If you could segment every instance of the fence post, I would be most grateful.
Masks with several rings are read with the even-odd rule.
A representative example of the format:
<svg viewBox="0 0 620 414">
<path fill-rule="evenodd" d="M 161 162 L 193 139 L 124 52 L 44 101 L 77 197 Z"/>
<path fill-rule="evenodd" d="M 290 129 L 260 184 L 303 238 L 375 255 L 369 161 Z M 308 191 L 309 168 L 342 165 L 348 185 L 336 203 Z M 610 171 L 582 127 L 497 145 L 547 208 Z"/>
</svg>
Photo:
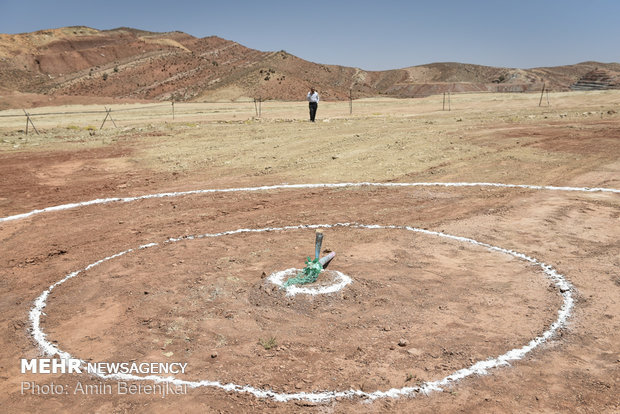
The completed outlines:
<svg viewBox="0 0 620 414">
<path fill-rule="evenodd" d="M 173 99 L 171 103 L 172 105 L 172 117 L 174 121 L 175 118 L 175 112 L 174 105 L 174 101 Z"/>
<path fill-rule="evenodd" d="M 109 109 L 110 115 L 110 119 L 112 122 L 115 128 L 118 128 L 113 119 L 111 115 L 112 110 L 111 108 Z"/>
<path fill-rule="evenodd" d="M 539 102 L 539 107 L 541 106 L 542 102 L 545 89 L 545 83 L 543 83 L 542 90 L 541 89 L 541 94 Z"/>
<path fill-rule="evenodd" d="M 23 109 L 24 112 L 27 119 L 26 120 L 26 130 L 25 132 L 27 136 L 28 134 L 28 124 L 30 123 L 37 134 L 38 135 L 40 135 L 33 122 L 28 112 L 27 112 Z"/>
<path fill-rule="evenodd" d="M 108 113 L 107 109 L 106 107 L 106 115 L 103 121 L 101 127 L 100 125 L 100 130 L 102 129 L 109 115 L 109 111 Z"/>
<path fill-rule="evenodd" d="M 351 87 L 349 97 L 350 115 L 352 115 L 352 89 Z"/>
<path fill-rule="evenodd" d="M 106 116 L 104 119 L 100 128 L 100 130 L 102 129 L 105 123 L 108 118 L 108 116 L 116 128 L 118 128 L 113 119 L 111 115 L 112 108 L 108 109 L 108 108 L 104 106 L 104 107 L 106 111 Z"/>
</svg>

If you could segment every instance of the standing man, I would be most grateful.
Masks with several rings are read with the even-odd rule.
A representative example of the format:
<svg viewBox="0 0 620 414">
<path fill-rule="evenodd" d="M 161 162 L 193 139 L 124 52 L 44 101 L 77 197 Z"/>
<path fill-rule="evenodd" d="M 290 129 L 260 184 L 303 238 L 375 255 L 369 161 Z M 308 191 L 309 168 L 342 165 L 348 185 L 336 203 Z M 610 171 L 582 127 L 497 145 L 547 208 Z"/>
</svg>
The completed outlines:
<svg viewBox="0 0 620 414">
<path fill-rule="evenodd" d="M 319 95 L 314 88 L 315 87 L 310 87 L 310 91 L 307 95 L 307 99 L 309 102 L 310 120 L 311 122 L 315 122 L 316 111 L 317 111 L 319 99 Z"/>
</svg>

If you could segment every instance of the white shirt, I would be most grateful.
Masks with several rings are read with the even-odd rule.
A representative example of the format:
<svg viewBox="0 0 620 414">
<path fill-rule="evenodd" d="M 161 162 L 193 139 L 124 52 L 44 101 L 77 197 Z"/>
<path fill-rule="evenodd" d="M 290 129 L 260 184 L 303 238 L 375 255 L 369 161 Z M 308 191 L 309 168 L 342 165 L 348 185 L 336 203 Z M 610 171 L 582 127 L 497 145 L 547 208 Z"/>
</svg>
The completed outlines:
<svg viewBox="0 0 620 414">
<path fill-rule="evenodd" d="M 308 92 L 307 99 L 309 102 L 313 102 L 318 103 L 319 101 L 319 96 L 318 92 L 315 91 L 314 93 Z"/>
</svg>

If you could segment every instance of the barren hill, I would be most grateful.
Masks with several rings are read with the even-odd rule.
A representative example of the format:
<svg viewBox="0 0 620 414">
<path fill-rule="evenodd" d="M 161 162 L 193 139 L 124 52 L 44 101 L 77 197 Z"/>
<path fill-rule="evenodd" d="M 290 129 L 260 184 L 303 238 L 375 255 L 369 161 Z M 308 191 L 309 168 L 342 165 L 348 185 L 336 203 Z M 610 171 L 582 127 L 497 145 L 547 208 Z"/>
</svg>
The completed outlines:
<svg viewBox="0 0 620 414">
<path fill-rule="evenodd" d="M 4 96 L 0 109 L 18 106 L 26 101 L 33 106 L 42 101 L 82 102 L 104 97 L 117 99 L 197 101 L 230 100 L 260 97 L 264 99 L 301 100 L 310 85 L 315 85 L 324 99 L 346 99 L 352 89 L 356 97 L 382 95 L 401 97 L 425 96 L 446 91 L 507 91 L 516 92 L 540 89 L 543 82 L 554 90 L 568 90 L 589 72 L 603 70 L 612 80 L 620 74 L 620 64 L 607 64 L 588 62 L 570 66 L 529 69 L 513 69 L 454 63 L 438 63 L 385 71 L 366 71 L 355 68 L 309 62 L 285 52 L 262 52 L 245 47 L 235 42 L 216 37 L 197 38 L 181 32 L 156 33 L 127 28 L 100 31 L 86 27 L 69 27 L 14 35 L 0 34 L 0 93 Z M 617 83 L 611 82 L 606 86 L 617 87 Z"/>
</svg>

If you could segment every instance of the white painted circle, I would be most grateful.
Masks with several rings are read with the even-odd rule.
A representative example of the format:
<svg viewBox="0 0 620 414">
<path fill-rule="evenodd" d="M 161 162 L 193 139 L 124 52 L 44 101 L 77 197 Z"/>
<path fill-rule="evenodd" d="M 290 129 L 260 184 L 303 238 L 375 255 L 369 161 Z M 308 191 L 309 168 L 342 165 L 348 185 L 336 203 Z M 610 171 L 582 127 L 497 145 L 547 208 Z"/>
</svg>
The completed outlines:
<svg viewBox="0 0 620 414">
<path fill-rule="evenodd" d="M 319 295 L 335 293 L 339 291 L 352 282 L 351 277 L 341 272 L 334 270 L 329 271 L 335 275 L 334 283 L 330 285 L 313 287 L 292 285 L 284 288 L 287 296 L 295 296 L 296 294 Z M 270 282 L 280 287 L 283 287 L 285 280 L 301 272 L 301 269 L 291 268 L 281 271 L 272 273 L 267 279 Z M 319 277 L 325 272 L 326 271 L 322 271 Z"/>
<path fill-rule="evenodd" d="M 525 345 L 511 350 L 497 357 L 477 362 L 466 368 L 461 369 L 439 380 L 423 383 L 422 385 L 384 391 L 367 392 L 352 389 L 343 391 L 280 393 L 231 383 L 225 384 L 210 380 L 190 381 L 152 375 L 143 377 L 125 374 L 113 375 L 99 375 L 102 379 L 132 380 L 145 380 L 157 383 L 170 383 L 174 385 L 185 385 L 191 388 L 202 387 L 212 387 L 224 390 L 251 394 L 259 398 L 271 398 L 277 401 L 305 400 L 315 402 L 320 402 L 340 398 L 359 397 L 371 399 L 384 398 L 394 398 L 435 391 L 441 391 L 443 387 L 469 376 L 489 374 L 487 370 L 501 366 L 509 365 L 511 361 L 522 359 L 526 354 L 553 336 L 560 328 L 564 326 L 573 306 L 572 285 L 552 267 L 524 254 L 467 238 L 405 226 L 355 225 L 348 222 L 334 225 L 317 225 L 287 226 L 278 230 L 288 230 L 302 228 L 325 228 L 340 226 L 367 228 L 399 228 L 447 238 L 484 247 L 489 250 L 505 253 L 540 267 L 544 273 L 560 290 L 563 297 L 563 304 L 558 311 L 558 317 L 543 334 L 533 339 Z M 397 188 L 414 187 L 486 187 L 577 192 L 601 192 L 619 194 L 620 189 L 604 188 L 542 186 L 521 184 L 485 183 L 380 183 L 362 182 L 358 183 L 289 184 L 281 185 L 219 189 L 205 189 L 188 191 L 150 194 L 133 197 L 96 199 L 88 201 L 52 206 L 20 214 L 0 218 L 0 223 L 24 219 L 35 215 L 79 208 L 92 205 L 114 203 L 125 203 L 152 198 L 175 197 L 197 194 L 326 188 L 369 187 Z M 106 261 L 131 253 L 135 249 L 129 249 L 90 264 L 84 268 L 73 272 L 53 284 L 36 299 L 28 317 L 31 321 L 33 337 L 45 353 L 51 356 L 57 355 L 63 359 L 72 358 L 70 354 L 61 350 L 48 340 L 40 325 L 42 312 L 51 291 L 66 281 Z M 217 237 L 223 235 L 249 232 L 272 231 L 277 229 L 240 229 L 216 234 L 169 239 L 165 243 L 204 237 Z M 157 242 L 137 247 L 137 250 L 159 245 Z"/>
<path fill-rule="evenodd" d="M 175 197 L 188 195 L 237 192 L 254 192 L 280 190 L 313 189 L 322 188 L 348 188 L 352 187 L 385 188 L 432 187 L 445 187 L 449 188 L 462 187 L 485 187 L 538 190 L 582 192 L 620 193 L 620 189 L 593 187 L 570 187 L 544 186 L 520 184 L 486 183 L 481 182 L 475 183 L 462 182 L 450 183 L 425 182 L 417 183 L 386 183 L 358 182 L 356 183 L 330 183 L 308 184 L 287 184 L 267 186 L 218 189 L 206 189 L 177 192 L 156 193 L 132 197 L 118 197 L 99 199 L 53 206 L 15 215 L 0 218 L 0 222 L 5 222 L 24 219 L 35 215 L 78 208 L 93 205 L 113 203 L 127 203 L 146 199 Z"/>
<path fill-rule="evenodd" d="M 341 391 L 279 393 L 269 390 L 231 383 L 223 384 L 218 381 L 208 380 L 189 381 L 176 378 L 172 376 L 164 377 L 153 375 L 141 376 L 130 374 L 109 374 L 97 373 L 98 378 L 125 381 L 153 381 L 157 383 L 168 383 L 174 385 L 184 385 L 190 388 L 211 387 L 229 391 L 251 394 L 259 398 L 271 398 L 276 401 L 283 402 L 294 400 L 305 400 L 315 402 L 323 402 L 339 398 L 361 397 L 372 400 L 382 398 L 395 398 L 414 395 L 418 393 L 427 394 L 434 391 L 442 391 L 442 388 L 468 376 L 488 374 L 489 369 L 507 365 L 512 361 L 520 360 L 528 353 L 552 337 L 566 322 L 574 303 L 572 296 L 572 285 L 552 267 L 524 254 L 463 237 L 406 226 L 367 225 L 355 223 L 338 223 L 334 224 L 321 224 L 288 226 L 276 228 L 240 229 L 217 233 L 167 239 L 162 244 L 172 243 L 180 241 L 247 233 L 342 227 L 369 229 L 400 229 L 450 239 L 483 247 L 491 251 L 507 254 L 540 267 L 544 273 L 559 289 L 563 298 L 563 304 L 558 313 L 558 317 L 543 334 L 531 340 L 528 344 L 511 350 L 497 357 L 477 362 L 468 367 L 458 370 L 439 380 L 426 382 L 421 385 L 368 392 L 353 389 Z M 42 312 L 51 291 L 65 282 L 105 262 L 133 252 L 159 245 L 159 243 L 151 243 L 134 249 L 129 249 L 99 260 L 67 275 L 44 291 L 35 301 L 35 305 L 31 310 L 29 316 L 32 323 L 32 335 L 43 351 L 50 356 L 58 355 L 62 359 L 74 358 L 67 352 L 62 350 L 48 340 L 40 325 Z M 86 365 L 85 361 L 81 359 L 81 364 Z"/>
</svg>

